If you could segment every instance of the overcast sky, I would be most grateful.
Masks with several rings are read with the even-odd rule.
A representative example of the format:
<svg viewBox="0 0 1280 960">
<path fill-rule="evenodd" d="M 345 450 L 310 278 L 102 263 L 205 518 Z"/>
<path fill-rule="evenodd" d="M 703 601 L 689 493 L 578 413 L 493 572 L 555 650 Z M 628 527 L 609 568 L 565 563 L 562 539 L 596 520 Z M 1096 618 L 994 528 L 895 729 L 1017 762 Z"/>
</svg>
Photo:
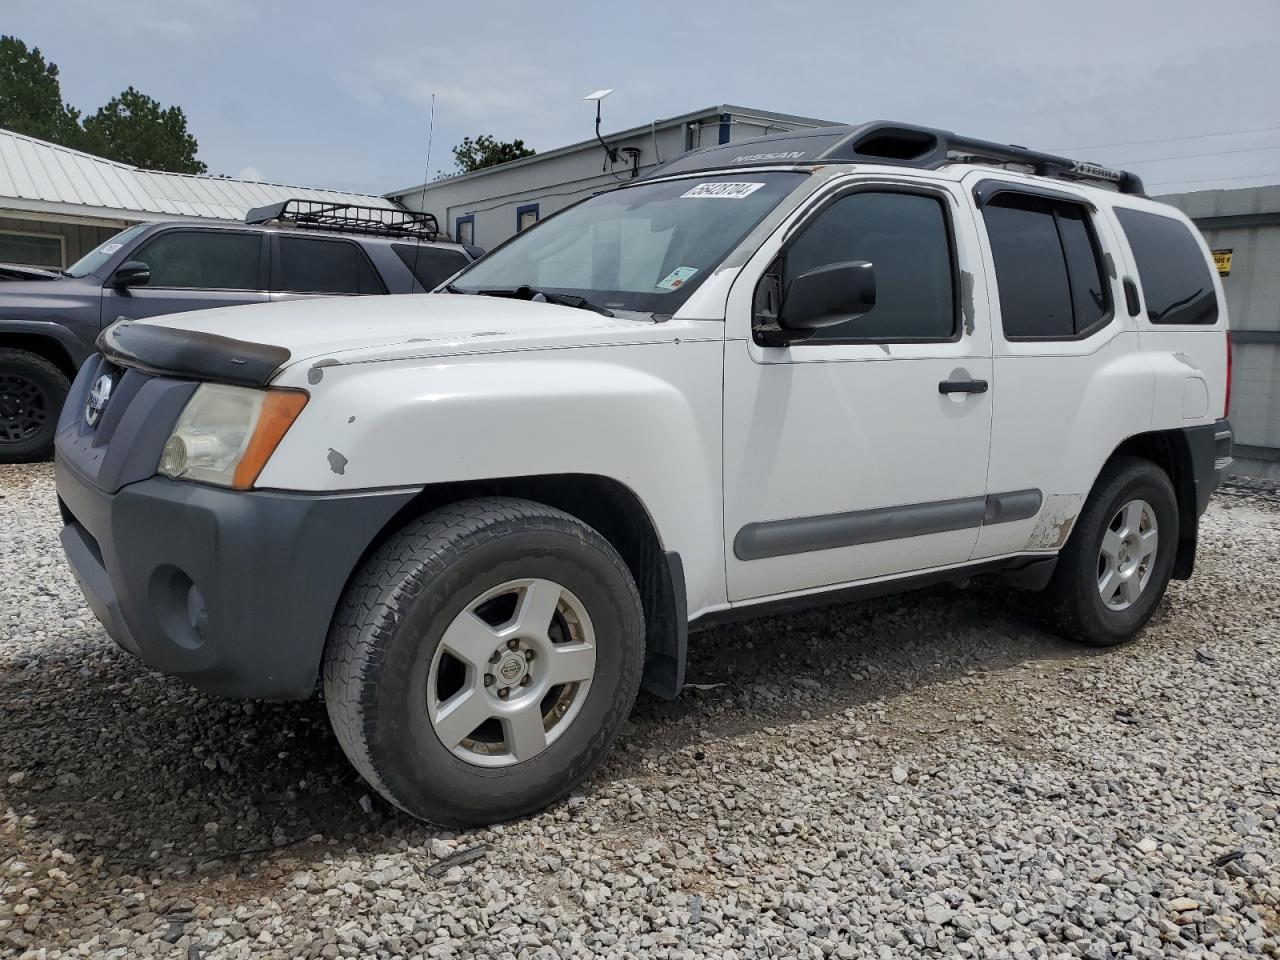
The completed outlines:
<svg viewBox="0 0 1280 960">
<path fill-rule="evenodd" d="M 432 94 L 437 98 L 431 170 L 452 168 L 450 148 L 464 136 L 486 133 L 546 150 L 591 137 L 594 107 L 580 98 L 599 87 L 616 89 L 604 105 L 606 133 L 723 102 L 846 122 L 887 118 L 945 127 L 968 134 L 1062 152 L 1139 171 L 1152 193 L 1280 183 L 1280 0 L 1123 0 L 1038 3 L 1033 0 L 925 0 L 867 3 L 860 0 L 612 3 L 355 0 L 114 0 L 110 3 L 4 0 L 3 32 L 16 34 L 60 66 L 64 98 L 89 112 L 130 84 L 163 102 L 183 106 L 210 172 L 288 183 L 381 193 L 422 181 Z"/>
</svg>

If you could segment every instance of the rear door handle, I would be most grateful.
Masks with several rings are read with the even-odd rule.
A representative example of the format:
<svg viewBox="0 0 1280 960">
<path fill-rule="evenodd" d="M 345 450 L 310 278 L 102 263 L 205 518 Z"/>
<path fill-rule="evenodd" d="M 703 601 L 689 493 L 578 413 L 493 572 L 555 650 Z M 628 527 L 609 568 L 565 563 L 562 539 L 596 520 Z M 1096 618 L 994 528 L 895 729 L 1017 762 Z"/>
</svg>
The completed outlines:
<svg viewBox="0 0 1280 960">
<path fill-rule="evenodd" d="M 966 393 L 971 394 L 979 394 L 987 392 L 989 383 L 985 380 L 944 380 L 939 383 L 938 388 L 940 394 Z"/>
</svg>

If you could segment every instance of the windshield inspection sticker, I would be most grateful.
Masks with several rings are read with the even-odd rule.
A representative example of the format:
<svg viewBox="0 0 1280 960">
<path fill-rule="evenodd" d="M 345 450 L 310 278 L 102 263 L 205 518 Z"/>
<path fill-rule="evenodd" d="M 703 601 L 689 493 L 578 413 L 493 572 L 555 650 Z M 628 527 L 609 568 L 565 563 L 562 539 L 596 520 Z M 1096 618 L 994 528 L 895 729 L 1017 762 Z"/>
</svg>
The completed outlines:
<svg viewBox="0 0 1280 960">
<path fill-rule="evenodd" d="M 742 199 L 764 186 L 762 182 L 709 182 L 698 184 L 682 194 L 680 198 L 705 198 Z"/>
<path fill-rule="evenodd" d="M 106 243 L 100 249 L 101 254 L 109 255 L 114 253 L 121 249 L 122 244 L 118 243 Z"/>
<path fill-rule="evenodd" d="M 681 287 L 698 272 L 698 268 L 684 266 L 680 266 L 675 269 L 666 277 L 657 284 L 657 288 L 668 290 L 675 290 Z"/>
</svg>

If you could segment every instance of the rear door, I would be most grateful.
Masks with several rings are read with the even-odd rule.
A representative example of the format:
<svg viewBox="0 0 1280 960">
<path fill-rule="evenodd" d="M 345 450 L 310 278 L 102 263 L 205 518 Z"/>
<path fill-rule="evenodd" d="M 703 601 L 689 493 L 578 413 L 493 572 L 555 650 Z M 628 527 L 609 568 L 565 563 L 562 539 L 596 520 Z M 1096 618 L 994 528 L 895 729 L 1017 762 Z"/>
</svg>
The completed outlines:
<svg viewBox="0 0 1280 960">
<path fill-rule="evenodd" d="M 308 236 L 298 233 L 276 233 L 274 237 L 271 271 L 271 299 L 275 301 L 320 296 L 383 294 L 388 291 L 364 250 L 353 241 L 337 237 Z"/>
<path fill-rule="evenodd" d="M 992 292 L 994 371 L 992 443 L 988 491 L 1025 491 L 1038 508 L 1002 523 L 983 525 L 976 552 L 978 558 L 1062 547 L 1103 463 L 1125 438 L 1149 428 L 1154 381 L 1147 361 L 1139 350 L 1135 322 L 1127 308 L 1120 273 L 1120 245 L 1110 221 L 1095 205 L 1091 192 L 1066 183 L 1046 185 L 998 177 L 983 170 L 964 178 L 976 199 L 983 252 L 997 285 Z"/>
<path fill-rule="evenodd" d="M 128 261 L 139 261 L 148 265 L 152 275 L 148 285 L 117 289 L 108 281 L 103 290 L 102 322 L 107 325 L 122 317 L 135 319 L 207 308 L 268 301 L 266 281 L 266 248 L 264 232 L 180 227 L 163 231 L 148 239 L 127 257 Z"/>
</svg>

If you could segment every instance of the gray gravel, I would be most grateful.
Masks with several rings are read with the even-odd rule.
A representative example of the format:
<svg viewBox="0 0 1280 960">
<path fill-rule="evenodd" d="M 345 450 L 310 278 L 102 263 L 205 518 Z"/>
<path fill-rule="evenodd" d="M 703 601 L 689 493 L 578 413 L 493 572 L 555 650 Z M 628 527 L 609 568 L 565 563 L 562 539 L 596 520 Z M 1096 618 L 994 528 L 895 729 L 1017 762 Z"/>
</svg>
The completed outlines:
<svg viewBox="0 0 1280 960">
<path fill-rule="evenodd" d="M 112 646 L 83 604 L 60 556 L 50 468 L 0 466 L 0 956 L 31 957 L 671 957 L 1031 957 L 1280 956 L 1280 503 L 1247 493 L 1218 497 L 1206 518 L 1198 577 L 1172 586 L 1162 613 L 1137 643 L 1104 653 L 1073 647 L 1031 625 L 1026 597 L 990 586 L 948 588 L 715 631 L 695 638 L 690 677 L 703 685 L 672 705 L 642 698 L 616 753 L 579 794 L 534 819 L 458 834 L 438 832 L 394 812 L 353 775 L 326 728 L 323 705 L 218 702 L 153 673 Z"/>
</svg>

